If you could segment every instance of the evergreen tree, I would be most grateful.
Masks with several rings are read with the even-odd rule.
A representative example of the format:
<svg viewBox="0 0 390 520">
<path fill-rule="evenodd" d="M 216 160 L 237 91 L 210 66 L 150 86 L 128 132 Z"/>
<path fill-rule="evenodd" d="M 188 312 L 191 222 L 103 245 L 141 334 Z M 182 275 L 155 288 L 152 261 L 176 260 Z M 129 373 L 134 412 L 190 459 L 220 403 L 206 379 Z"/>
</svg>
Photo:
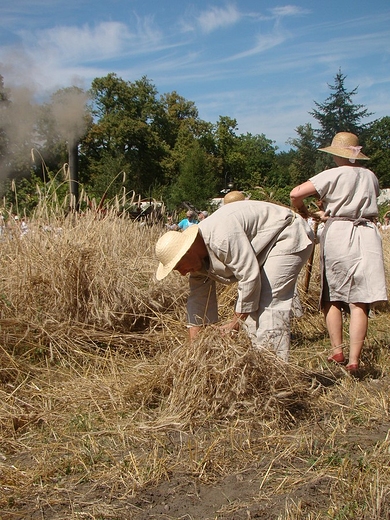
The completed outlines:
<svg viewBox="0 0 390 520">
<path fill-rule="evenodd" d="M 348 91 L 344 86 L 346 76 L 342 74 L 341 70 L 336 74 L 334 85 L 327 84 L 332 91 L 328 98 L 322 103 L 314 102 L 317 108 L 309 113 L 320 123 L 320 129 L 314 130 L 320 146 L 326 146 L 330 144 L 332 139 L 337 132 L 351 132 L 359 136 L 367 126 L 360 121 L 372 115 L 362 104 L 353 104 L 352 99 L 357 93 L 358 87 L 354 88 L 352 91 Z"/>
</svg>

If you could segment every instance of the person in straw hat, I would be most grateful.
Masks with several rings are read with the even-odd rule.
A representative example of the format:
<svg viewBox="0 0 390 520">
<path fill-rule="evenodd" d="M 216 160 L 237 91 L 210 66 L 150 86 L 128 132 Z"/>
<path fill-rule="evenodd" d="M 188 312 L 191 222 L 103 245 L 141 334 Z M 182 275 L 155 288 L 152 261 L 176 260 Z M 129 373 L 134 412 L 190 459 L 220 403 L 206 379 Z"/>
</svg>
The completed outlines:
<svg viewBox="0 0 390 520">
<path fill-rule="evenodd" d="M 223 200 L 223 204 L 227 204 L 229 203 L 238 201 L 242 201 L 246 199 L 245 195 L 240 191 L 238 191 L 234 190 L 229 192 L 225 195 Z"/>
<path fill-rule="evenodd" d="M 343 329 L 342 310 L 350 311 L 349 340 L 349 359 L 345 368 L 350 372 L 356 372 L 359 367 L 361 353 L 368 329 L 368 316 L 370 304 L 387 300 L 385 276 L 381 237 L 375 221 L 378 215 L 377 198 L 379 194 L 379 183 L 374 173 L 362 164 L 370 159 L 361 152 L 357 135 L 347 132 L 340 132 L 335 135 L 330 146 L 318 150 L 331 154 L 336 166 L 312 177 L 307 181 L 293 189 L 290 194 L 292 204 L 301 215 L 307 218 L 308 212 L 304 202 L 307 197 L 314 196 L 320 199 L 323 209 L 317 214 L 326 224 L 321 236 L 321 263 L 322 269 L 321 304 L 330 338 L 331 352 L 327 361 L 345 364 L 346 360 L 343 351 Z"/>
<path fill-rule="evenodd" d="M 314 236 L 307 222 L 289 208 L 266 202 L 245 200 L 222 206 L 197 225 L 192 226 L 183 232 L 169 231 L 160 237 L 156 245 L 156 255 L 159 262 L 155 278 L 162 280 L 174 269 L 182 275 L 189 274 L 189 285 L 190 291 L 187 303 L 188 326 L 190 339 L 195 338 L 201 327 L 218 322 L 216 282 L 227 284 L 237 282 L 238 295 L 232 320 L 220 326 L 221 333 L 237 331 L 244 322 L 255 348 L 271 347 L 282 360 L 288 361 L 290 338 L 290 314 L 295 285 L 299 272 L 309 256 L 313 246 Z"/>
</svg>

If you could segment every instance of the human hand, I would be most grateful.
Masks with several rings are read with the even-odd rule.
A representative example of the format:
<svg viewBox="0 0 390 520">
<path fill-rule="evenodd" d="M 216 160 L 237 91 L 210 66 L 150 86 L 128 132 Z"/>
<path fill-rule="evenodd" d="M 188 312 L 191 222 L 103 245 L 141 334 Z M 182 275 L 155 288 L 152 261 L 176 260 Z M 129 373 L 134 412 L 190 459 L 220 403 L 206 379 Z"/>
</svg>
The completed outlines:
<svg viewBox="0 0 390 520">
<path fill-rule="evenodd" d="M 330 216 L 330 210 L 327 210 L 326 212 L 322 210 L 319 211 L 314 213 L 314 218 L 322 222 L 326 222 Z"/>
<path fill-rule="evenodd" d="M 219 329 L 223 334 L 227 334 L 237 332 L 239 331 L 244 320 L 248 317 L 248 313 L 240 313 L 236 312 L 231 320 L 224 324 L 219 327 Z"/>
</svg>

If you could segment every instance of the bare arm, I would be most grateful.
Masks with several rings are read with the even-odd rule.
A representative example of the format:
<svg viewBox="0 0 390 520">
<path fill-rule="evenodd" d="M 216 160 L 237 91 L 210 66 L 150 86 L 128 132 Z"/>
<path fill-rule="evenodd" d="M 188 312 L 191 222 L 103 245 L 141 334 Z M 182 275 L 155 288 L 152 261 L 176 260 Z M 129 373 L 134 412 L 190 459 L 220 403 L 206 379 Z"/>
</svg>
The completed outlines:
<svg viewBox="0 0 390 520">
<path fill-rule="evenodd" d="M 290 193 L 290 197 L 292 206 L 296 209 L 299 214 L 305 218 L 307 218 L 309 215 L 308 211 L 304 203 L 304 199 L 310 196 L 314 196 L 319 197 L 319 195 L 316 190 L 312 182 L 307 180 L 306 182 L 294 188 Z"/>
</svg>

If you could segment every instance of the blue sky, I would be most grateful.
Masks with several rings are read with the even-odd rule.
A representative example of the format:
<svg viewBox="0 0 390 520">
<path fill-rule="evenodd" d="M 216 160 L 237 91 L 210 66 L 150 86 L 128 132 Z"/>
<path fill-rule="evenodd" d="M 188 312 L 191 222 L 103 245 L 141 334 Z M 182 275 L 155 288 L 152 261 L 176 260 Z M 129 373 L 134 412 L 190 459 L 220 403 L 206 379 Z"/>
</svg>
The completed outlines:
<svg viewBox="0 0 390 520">
<path fill-rule="evenodd" d="M 126 81 L 134 81 L 146 75 L 160 94 L 173 91 L 196 104 L 202 119 L 214 123 L 223 115 L 237 119 L 238 133 L 264 134 L 282 150 L 288 149 L 287 138 L 296 137 L 295 127 L 313 121 L 308 112 L 314 108 L 314 101 L 323 102 L 331 93 L 328 84 L 332 84 L 339 69 L 347 76 L 345 83 L 347 91 L 359 87 L 353 103 L 365 105 L 374 114 L 370 120 L 390 115 L 390 4 L 388 0 L 373 0 L 359 3 L 347 0 L 291 0 L 291 4 L 280 1 L 242 0 L 237 1 L 168 0 L 0 0 L 0 71 L 6 87 L 24 87 L 42 97 L 60 88 L 75 85 L 88 90 L 92 80 L 113 72 Z"/>
</svg>

